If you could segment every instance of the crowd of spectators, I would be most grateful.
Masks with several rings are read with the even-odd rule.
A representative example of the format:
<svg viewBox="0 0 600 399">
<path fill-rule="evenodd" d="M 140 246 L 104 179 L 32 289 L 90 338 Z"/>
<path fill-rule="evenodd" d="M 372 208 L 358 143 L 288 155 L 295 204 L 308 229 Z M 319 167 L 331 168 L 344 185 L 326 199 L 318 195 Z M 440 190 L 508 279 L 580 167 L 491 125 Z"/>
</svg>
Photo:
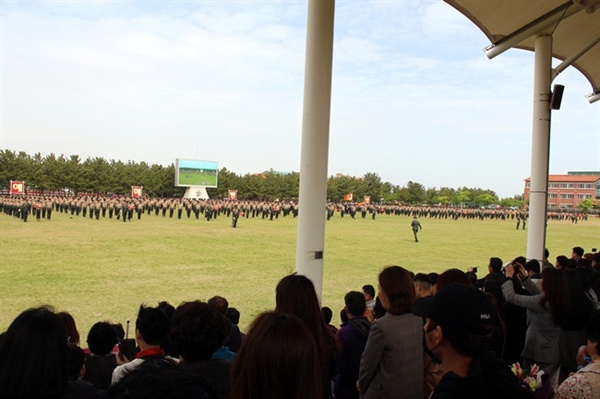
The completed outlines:
<svg viewBox="0 0 600 399">
<path fill-rule="evenodd" d="M 320 306 L 313 284 L 307 277 L 294 274 L 282 278 L 275 290 L 275 309 L 257 315 L 245 335 L 238 328 L 240 313 L 221 296 L 181 303 L 177 308 L 164 301 L 154 306 L 140 305 L 135 323 L 135 340 L 127 338 L 123 326 L 101 320 L 93 325 L 83 343 L 72 315 L 45 306 L 24 310 L 0 337 L 0 399 L 185 398 L 218 399 L 279 399 L 498 398 L 596 398 L 600 396 L 599 350 L 600 334 L 600 254 L 586 255 L 581 247 L 574 247 L 570 257 L 557 257 L 556 263 L 531 261 L 519 256 L 507 263 L 491 256 L 486 276 L 477 276 L 477 269 L 449 269 L 440 274 L 413 273 L 400 266 L 385 266 L 377 277 L 377 291 L 370 283 L 346 294 L 338 323 L 329 308 Z M 525 383 L 518 369 L 533 373 L 538 369 L 538 381 Z"/>
</svg>

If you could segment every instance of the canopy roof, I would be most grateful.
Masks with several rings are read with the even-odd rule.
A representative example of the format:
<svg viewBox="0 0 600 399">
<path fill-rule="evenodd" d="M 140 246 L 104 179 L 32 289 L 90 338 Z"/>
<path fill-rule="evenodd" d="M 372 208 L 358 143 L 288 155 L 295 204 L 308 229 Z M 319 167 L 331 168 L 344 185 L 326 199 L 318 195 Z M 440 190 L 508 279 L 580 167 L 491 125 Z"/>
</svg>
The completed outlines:
<svg viewBox="0 0 600 399">
<path fill-rule="evenodd" d="M 600 100 L 600 0 L 527 0 L 517 1 L 495 0 L 444 0 L 458 10 L 478 26 L 491 42 L 491 46 L 486 49 L 487 56 L 491 58 L 512 47 L 533 51 L 536 34 L 542 32 L 552 33 L 553 39 L 552 56 L 566 62 L 556 67 L 555 74 L 559 73 L 569 65 L 573 65 L 585 76 L 592 86 L 592 92 L 589 98 L 590 102 Z M 573 61 L 572 57 L 576 57 L 582 52 L 584 53 Z"/>
</svg>

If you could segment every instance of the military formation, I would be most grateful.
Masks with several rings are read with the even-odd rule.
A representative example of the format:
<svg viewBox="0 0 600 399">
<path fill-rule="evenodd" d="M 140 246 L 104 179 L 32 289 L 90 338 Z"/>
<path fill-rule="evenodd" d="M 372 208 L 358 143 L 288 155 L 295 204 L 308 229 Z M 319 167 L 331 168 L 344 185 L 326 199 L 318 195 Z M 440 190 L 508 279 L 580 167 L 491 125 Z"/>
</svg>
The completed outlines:
<svg viewBox="0 0 600 399">
<path fill-rule="evenodd" d="M 209 221 L 221 216 L 232 217 L 232 227 L 236 227 L 239 218 L 257 218 L 269 220 L 275 220 L 281 217 L 298 217 L 298 203 L 294 200 L 276 201 L 256 200 L 195 199 L 187 198 L 133 198 L 124 196 L 92 195 L 72 196 L 27 195 L 23 196 L 0 196 L 0 211 L 23 220 L 50 220 L 53 212 L 95 220 L 106 218 L 126 222 L 147 217 L 162 217 L 175 219 L 190 218 Z M 511 220 L 517 222 L 517 229 L 525 227 L 528 216 L 526 211 L 518 209 L 497 209 L 419 206 L 408 206 L 396 204 L 374 204 L 347 202 L 328 202 L 326 206 L 327 221 L 334 217 L 351 219 L 368 218 L 375 220 L 377 215 L 387 215 L 426 218 L 462 220 Z M 571 210 L 548 211 L 548 220 L 571 220 L 574 224 L 579 220 L 587 220 L 587 215 Z"/>
</svg>

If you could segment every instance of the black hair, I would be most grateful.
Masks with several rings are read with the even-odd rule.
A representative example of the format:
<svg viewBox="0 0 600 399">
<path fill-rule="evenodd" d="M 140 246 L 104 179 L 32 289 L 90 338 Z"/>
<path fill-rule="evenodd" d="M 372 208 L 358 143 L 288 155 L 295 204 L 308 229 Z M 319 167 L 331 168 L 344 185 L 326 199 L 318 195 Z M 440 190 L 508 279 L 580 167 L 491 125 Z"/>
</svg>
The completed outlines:
<svg viewBox="0 0 600 399">
<path fill-rule="evenodd" d="M 217 310 L 222 314 L 225 315 L 228 308 L 229 304 L 226 298 L 219 296 L 215 296 L 211 298 L 207 301 L 208 305 L 215 308 Z"/>
<path fill-rule="evenodd" d="M 502 259 L 501 259 L 497 257 L 491 257 L 489 261 L 489 267 L 495 272 L 501 272 L 502 267 L 503 265 Z"/>
<path fill-rule="evenodd" d="M 564 320 L 560 327 L 565 330 L 570 331 L 583 329 L 587 319 L 594 309 L 594 304 L 587 296 L 582 283 L 579 269 L 567 269 L 563 271 L 565 277 L 569 300 L 568 307 Z"/>
<path fill-rule="evenodd" d="M 118 342 L 117 333 L 111 323 L 105 321 L 103 322 L 98 322 L 93 325 L 90 330 L 87 337 L 87 343 L 91 353 L 101 356 L 104 356 L 111 352 L 113 348 Z"/>
<path fill-rule="evenodd" d="M 432 283 L 430 278 L 429 275 L 422 273 L 417 273 L 414 277 L 413 279 L 414 283 L 419 285 L 422 289 L 429 290 L 431 287 Z"/>
<path fill-rule="evenodd" d="M 175 307 L 169 303 L 165 301 L 162 301 L 158 303 L 158 308 L 160 308 L 169 318 L 170 319 L 172 318 L 175 312 Z"/>
<path fill-rule="evenodd" d="M 371 285 L 364 285 L 362 288 L 363 292 L 364 292 L 371 296 L 371 298 L 375 298 L 375 290 L 373 286 Z"/>
<path fill-rule="evenodd" d="M 326 306 L 321 308 L 321 312 L 326 323 L 328 324 L 331 322 L 333 315 L 331 308 L 330 308 Z"/>
<path fill-rule="evenodd" d="M 197 301 L 184 303 L 178 307 L 171 323 L 171 337 L 172 341 L 184 361 L 202 361 L 210 359 L 213 353 L 225 343 L 229 336 L 231 329 L 231 322 L 214 308 L 203 302 Z"/>
<path fill-rule="evenodd" d="M 582 257 L 585 251 L 584 250 L 584 249 L 578 246 L 575 247 L 571 250 L 580 257 Z"/>
<path fill-rule="evenodd" d="M 563 255 L 560 255 L 556 257 L 557 264 L 562 268 L 566 268 L 569 258 Z"/>
<path fill-rule="evenodd" d="M 116 336 L 119 341 L 125 339 L 125 336 L 126 334 L 123 326 L 122 323 L 112 323 L 111 326 L 115 332 Z"/>
<path fill-rule="evenodd" d="M 366 307 L 366 303 L 365 298 L 363 294 L 357 291 L 350 291 L 345 295 L 344 300 L 347 312 L 353 316 L 361 316 L 365 313 Z"/>
<path fill-rule="evenodd" d="M 68 378 L 72 380 L 77 380 L 84 365 L 85 361 L 85 353 L 80 347 L 70 342 L 67 346 L 67 354 L 66 359 L 67 366 L 66 373 Z"/>
<path fill-rule="evenodd" d="M 524 266 L 526 271 L 531 271 L 535 274 L 540 274 L 540 266 L 539 261 L 538 261 L 534 259 L 527 261 L 525 265 Z"/>
<path fill-rule="evenodd" d="M 596 344 L 596 351 L 599 352 L 598 344 L 600 343 L 600 310 L 594 310 L 586 322 L 586 328 L 585 326 L 586 334 L 587 339 L 591 342 Z"/>
<path fill-rule="evenodd" d="M 174 399 L 217 399 L 218 397 L 214 390 L 206 379 L 181 370 L 171 362 L 164 360 L 147 360 L 138 367 L 132 372 L 127 374 L 116 384 L 111 386 L 107 392 L 107 399 L 161 399 L 165 398 Z"/>
<path fill-rule="evenodd" d="M 527 262 L 526 258 L 522 256 L 518 256 L 511 262 L 514 264 L 518 263 L 524 266 Z"/>
<path fill-rule="evenodd" d="M 447 332 L 442 329 L 444 335 L 444 339 L 449 342 L 452 347 L 459 353 L 465 356 L 474 357 L 484 352 L 494 331 L 494 326 L 495 318 L 492 318 L 487 322 L 479 326 L 480 330 L 482 334 L 467 336 L 462 336 L 459 334 L 454 334 L 451 332 Z"/>
<path fill-rule="evenodd" d="M 436 285 L 439 278 L 439 273 L 433 272 L 432 272 L 428 274 L 429 277 L 432 285 Z"/>
<path fill-rule="evenodd" d="M 231 308 L 228 308 L 225 315 L 234 325 L 238 325 L 239 324 L 240 314 L 239 310 L 233 307 L 229 307 Z"/>
<path fill-rule="evenodd" d="M 0 349 L 0 397 L 4 399 L 21 398 L 57 398 L 62 396 L 66 388 L 67 379 L 66 374 L 67 335 L 64 323 L 53 311 L 50 307 L 43 307 L 26 309 L 12 322 L 4 335 Z"/>
<path fill-rule="evenodd" d="M 349 319 L 345 308 L 342 308 L 340 312 L 340 320 L 342 324 L 342 325 L 349 321 Z M 364 299 L 364 296 L 363 297 Z"/>
<path fill-rule="evenodd" d="M 170 321 L 166 313 L 162 309 L 158 308 L 147 307 L 142 304 L 139 309 L 138 315 L 136 321 L 136 328 L 140 333 L 145 342 L 150 345 L 159 345 L 164 338 L 169 333 L 170 327 Z"/>
</svg>

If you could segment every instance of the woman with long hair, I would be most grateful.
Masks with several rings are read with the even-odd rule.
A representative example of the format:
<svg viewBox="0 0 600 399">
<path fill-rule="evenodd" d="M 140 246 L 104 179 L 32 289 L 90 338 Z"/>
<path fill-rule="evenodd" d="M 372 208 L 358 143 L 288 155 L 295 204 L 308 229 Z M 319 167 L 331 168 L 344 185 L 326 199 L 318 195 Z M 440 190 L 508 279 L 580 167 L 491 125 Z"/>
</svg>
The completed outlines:
<svg viewBox="0 0 600 399">
<path fill-rule="evenodd" d="M 416 297 L 414 284 L 408 271 L 400 266 L 388 266 L 378 276 L 379 288 L 379 297 L 388 313 L 373 323 L 361 360 L 358 384 L 359 391 L 365 399 L 422 398 L 424 385 L 424 354 L 422 342 L 423 336 L 423 322 L 421 318 L 412 314 L 410 308 Z"/>
<path fill-rule="evenodd" d="M 0 349 L 0 399 L 55 399 L 62 398 L 67 389 L 67 334 L 64 322 L 48 307 L 40 307 L 26 310 L 17 317 L 9 327 L 3 337 Z"/>
<path fill-rule="evenodd" d="M 582 281 L 587 276 L 582 274 L 579 269 L 567 269 L 563 271 L 565 276 L 568 289 L 568 295 L 570 302 L 566 319 L 561 323 L 559 337 L 560 362 L 561 370 L 560 369 L 559 383 L 568 377 L 570 373 L 576 372 L 578 365 L 576 361 L 577 352 L 580 346 L 584 345 L 586 341 L 585 323 L 595 308 L 594 301 L 589 297 Z"/>
<path fill-rule="evenodd" d="M 528 325 L 522 355 L 524 366 L 529 367 L 535 363 L 550 376 L 557 371 L 559 363 L 559 337 L 560 325 L 566 320 L 570 302 L 568 295 L 567 286 L 563 272 L 553 268 L 547 268 L 542 271 L 541 289 L 530 279 L 523 265 L 519 263 L 512 263 L 506 266 L 506 275 L 507 281 L 502 284 L 503 293 L 507 301 L 527 310 Z M 530 292 L 531 296 L 516 294 L 513 285 L 513 278 L 520 278 L 522 286 Z"/>
<path fill-rule="evenodd" d="M 306 325 L 296 316 L 283 313 L 267 312 L 258 316 L 252 324 L 240 351 L 236 357 L 232 370 L 230 399 L 322 399 L 321 371 L 319 357 L 316 344 L 312 334 Z"/>
<path fill-rule="evenodd" d="M 301 275 L 294 274 L 284 277 L 278 284 L 276 290 L 276 304 L 275 313 L 285 313 L 297 316 L 306 326 L 311 333 L 317 346 L 320 364 L 322 369 L 322 377 L 323 399 L 330 399 L 332 396 L 331 387 L 331 383 L 335 369 L 335 363 L 337 351 L 337 345 L 334 334 L 328 326 L 323 317 L 314 286 L 311 280 Z"/>
</svg>

